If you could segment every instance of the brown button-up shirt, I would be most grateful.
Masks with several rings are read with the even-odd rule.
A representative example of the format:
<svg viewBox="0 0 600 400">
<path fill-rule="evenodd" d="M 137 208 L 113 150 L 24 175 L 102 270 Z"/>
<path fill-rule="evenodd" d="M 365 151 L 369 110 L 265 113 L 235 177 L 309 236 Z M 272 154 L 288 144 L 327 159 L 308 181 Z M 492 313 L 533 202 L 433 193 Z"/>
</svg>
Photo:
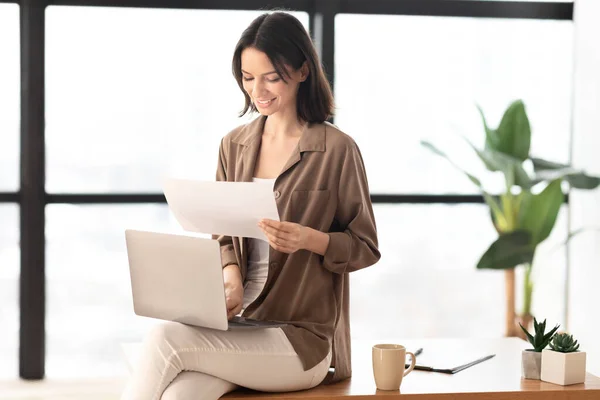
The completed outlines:
<svg viewBox="0 0 600 400">
<path fill-rule="evenodd" d="M 257 319 L 284 322 L 289 324 L 282 328 L 307 370 L 320 363 L 332 349 L 332 364 L 336 370 L 330 381 L 334 382 L 351 376 L 349 310 L 349 273 L 376 263 L 380 259 L 376 228 L 363 161 L 357 145 L 351 138 L 329 123 L 307 124 L 296 148 L 274 184 L 274 195 L 281 220 L 293 222 L 327 233 L 331 237 L 324 257 L 304 249 L 288 255 L 270 248 L 268 275 L 263 291 L 244 311 L 244 316 Z M 235 129 L 222 139 L 216 180 L 246 182 L 252 181 L 266 117 L 261 116 L 251 122 Z M 232 264 L 239 264 L 243 282 L 247 273 L 248 246 L 246 238 L 214 236 L 220 241 L 223 267 Z"/>
</svg>

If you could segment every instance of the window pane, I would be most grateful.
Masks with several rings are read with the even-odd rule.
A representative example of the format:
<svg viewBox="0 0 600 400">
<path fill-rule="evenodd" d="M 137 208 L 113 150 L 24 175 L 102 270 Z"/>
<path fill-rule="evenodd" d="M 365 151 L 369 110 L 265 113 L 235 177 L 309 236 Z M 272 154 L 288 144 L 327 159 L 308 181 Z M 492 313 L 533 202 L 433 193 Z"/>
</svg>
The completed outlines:
<svg viewBox="0 0 600 400">
<path fill-rule="evenodd" d="M 0 118 L 0 191 L 17 191 L 19 178 L 18 173 L 19 147 L 20 80 L 19 19 L 19 6 L 14 4 L 0 4 L 0 61 Z"/>
<path fill-rule="evenodd" d="M 15 379 L 18 375 L 18 338 L 19 322 L 18 295 L 20 252 L 19 248 L 18 205 L 0 204 L 0 312 L 0 327 L 2 340 L 0 340 L 0 379 L 7 378 Z"/>
<path fill-rule="evenodd" d="M 424 139 L 432 141 L 479 176 L 484 176 L 481 164 L 461 136 L 467 137 L 479 147 L 484 143 L 484 132 L 476 104 L 483 108 L 490 126 L 496 127 L 505 109 L 512 100 L 519 98 L 525 100 L 532 127 L 532 153 L 539 157 L 562 162 L 568 161 L 573 60 L 572 53 L 573 27 L 572 21 L 516 20 L 368 15 L 343 15 L 336 16 L 335 88 L 337 105 L 336 124 L 356 139 L 364 155 L 371 191 L 375 193 L 475 193 L 475 187 L 448 163 L 422 147 L 419 142 Z"/>
<path fill-rule="evenodd" d="M 231 73 L 231 61 L 235 45 L 243 30 L 262 12 L 66 7 L 53 6 L 47 9 L 47 176 L 47 191 L 52 192 L 156 192 L 161 190 L 160 177 L 169 174 L 214 180 L 220 139 L 232 129 L 249 119 L 236 117 L 243 105 L 243 97 Z M 307 26 L 309 16 L 305 13 L 296 13 L 297 17 Z M 135 29 L 130 28 L 135 20 Z"/>
<path fill-rule="evenodd" d="M 382 258 L 377 265 L 351 274 L 351 311 L 352 335 L 354 339 L 444 337 L 499 337 L 504 335 L 505 298 L 504 271 L 477 270 L 476 265 L 480 257 L 497 236 L 491 224 L 487 206 L 476 204 L 448 205 L 398 205 L 374 205 Z M 533 313 L 561 324 L 563 316 L 565 256 L 563 247 L 551 252 L 566 235 L 566 209 L 563 209 L 552 234 L 539 250 L 534 273 L 536 281 L 533 303 Z M 517 276 L 517 305 L 521 305 L 521 272 L 519 268 Z"/>
<path fill-rule="evenodd" d="M 100 205 L 96 206 L 48 205 L 47 210 L 47 276 L 48 282 L 47 355 L 47 373 L 49 377 L 99 376 L 126 375 L 126 367 L 119 343 L 141 340 L 145 331 L 156 320 L 135 316 L 133 307 L 124 232 L 127 227 L 150 230 L 173 230 L 178 226 L 165 205 Z"/>
</svg>

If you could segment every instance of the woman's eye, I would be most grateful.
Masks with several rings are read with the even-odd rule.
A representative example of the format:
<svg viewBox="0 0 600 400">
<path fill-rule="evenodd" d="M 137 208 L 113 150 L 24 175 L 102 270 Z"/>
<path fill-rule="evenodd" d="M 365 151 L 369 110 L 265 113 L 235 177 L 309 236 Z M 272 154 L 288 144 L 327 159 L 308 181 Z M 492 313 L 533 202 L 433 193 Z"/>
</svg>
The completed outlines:
<svg viewBox="0 0 600 400">
<path fill-rule="evenodd" d="M 253 80 L 253 78 L 243 77 L 244 82 L 245 81 L 249 81 Z"/>
<path fill-rule="evenodd" d="M 276 78 L 274 79 L 267 79 L 267 81 L 273 83 L 277 82 L 281 80 L 281 78 Z"/>
</svg>

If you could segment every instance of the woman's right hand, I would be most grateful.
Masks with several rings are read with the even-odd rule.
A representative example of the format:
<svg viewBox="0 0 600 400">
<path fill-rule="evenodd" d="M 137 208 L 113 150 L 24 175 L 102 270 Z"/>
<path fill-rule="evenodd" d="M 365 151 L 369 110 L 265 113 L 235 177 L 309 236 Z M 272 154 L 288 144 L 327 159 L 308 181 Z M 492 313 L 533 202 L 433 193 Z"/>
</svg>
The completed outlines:
<svg viewBox="0 0 600 400">
<path fill-rule="evenodd" d="M 240 270 L 238 265 L 232 264 L 224 268 L 223 271 L 225 291 L 228 320 L 230 320 L 242 310 L 243 300 L 243 287 Z"/>
</svg>

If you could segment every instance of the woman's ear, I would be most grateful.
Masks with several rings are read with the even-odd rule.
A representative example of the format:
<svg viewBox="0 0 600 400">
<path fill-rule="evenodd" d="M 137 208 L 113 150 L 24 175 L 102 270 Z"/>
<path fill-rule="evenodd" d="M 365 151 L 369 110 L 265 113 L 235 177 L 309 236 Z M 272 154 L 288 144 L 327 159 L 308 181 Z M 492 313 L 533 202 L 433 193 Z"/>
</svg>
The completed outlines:
<svg viewBox="0 0 600 400">
<path fill-rule="evenodd" d="M 300 68 L 300 81 L 303 82 L 307 79 L 310 72 L 307 61 L 306 62 L 305 60 Z"/>
</svg>

